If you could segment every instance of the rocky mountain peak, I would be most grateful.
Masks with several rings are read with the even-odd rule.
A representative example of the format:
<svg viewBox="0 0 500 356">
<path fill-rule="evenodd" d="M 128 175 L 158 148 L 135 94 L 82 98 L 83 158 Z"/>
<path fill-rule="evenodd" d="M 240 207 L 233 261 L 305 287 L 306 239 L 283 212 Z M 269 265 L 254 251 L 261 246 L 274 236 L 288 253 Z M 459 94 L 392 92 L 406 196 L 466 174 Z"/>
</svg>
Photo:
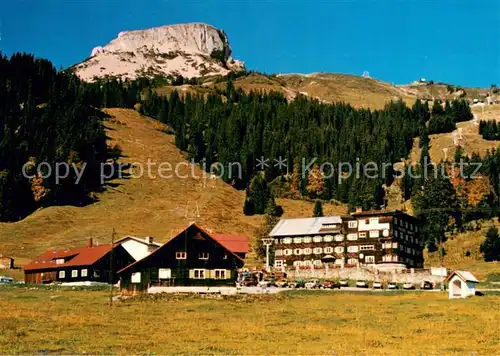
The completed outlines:
<svg viewBox="0 0 500 356">
<path fill-rule="evenodd" d="M 231 70 L 236 71 L 244 69 L 244 63 L 231 58 L 231 49 L 226 34 L 221 30 L 207 24 L 199 23 L 188 23 L 151 28 L 145 30 L 123 31 L 107 45 L 96 47 L 92 50 L 90 58 L 74 66 L 75 73 L 83 80 L 89 81 L 108 76 L 133 79 L 139 76 L 150 76 L 159 75 L 182 76 L 188 78 L 219 74 L 225 75 Z"/>
</svg>

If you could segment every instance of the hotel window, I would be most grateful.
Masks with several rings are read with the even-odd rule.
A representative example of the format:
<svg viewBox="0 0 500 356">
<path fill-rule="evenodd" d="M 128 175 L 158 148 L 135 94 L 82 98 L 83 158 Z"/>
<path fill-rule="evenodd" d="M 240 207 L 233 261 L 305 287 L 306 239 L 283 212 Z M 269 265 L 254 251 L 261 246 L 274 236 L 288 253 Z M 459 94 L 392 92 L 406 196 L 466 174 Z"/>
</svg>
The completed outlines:
<svg viewBox="0 0 500 356">
<path fill-rule="evenodd" d="M 293 238 L 293 243 L 302 243 L 302 238 L 300 237 L 295 237 L 297 238 Z"/>
<path fill-rule="evenodd" d="M 159 279 L 170 279 L 171 277 L 171 269 L 165 268 L 159 268 Z"/>
<path fill-rule="evenodd" d="M 325 247 L 324 249 L 324 253 L 326 254 L 330 254 L 333 253 L 333 247 Z"/>
<path fill-rule="evenodd" d="M 408 222 L 406 220 L 405 225 L 405 227 L 408 228 Z"/>
<path fill-rule="evenodd" d="M 355 253 L 358 252 L 358 246 L 348 246 L 347 248 L 347 252 L 351 253 Z"/>
<path fill-rule="evenodd" d="M 81 272 L 81 277 L 87 277 L 88 275 L 88 270 L 86 269 L 82 269 Z"/>
<path fill-rule="evenodd" d="M 320 236 L 314 236 L 313 238 L 313 242 L 318 243 L 318 242 L 322 242 L 322 237 Z"/>
<path fill-rule="evenodd" d="M 207 252 L 200 252 L 198 258 L 202 260 L 208 260 L 209 258 L 209 253 Z"/>
<path fill-rule="evenodd" d="M 59 271 L 59 277 L 60 279 L 64 279 L 65 277 L 65 271 Z"/>
<path fill-rule="evenodd" d="M 393 248 L 397 249 L 398 247 L 398 243 L 397 242 L 393 242 L 392 244 L 392 248 Z"/>
<path fill-rule="evenodd" d="M 282 256 L 283 252 L 281 249 L 277 249 L 276 251 L 275 249 L 275 256 Z"/>
<path fill-rule="evenodd" d="M 366 232 L 360 232 L 359 235 L 360 238 L 366 238 Z"/>
<path fill-rule="evenodd" d="M 285 256 L 289 256 L 293 254 L 293 250 L 291 249 L 284 249 L 283 252 Z"/>
<path fill-rule="evenodd" d="M 226 270 L 222 269 L 216 269 L 215 272 L 215 279 L 226 279 Z"/>
<path fill-rule="evenodd" d="M 397 255 L 393 255 L 392 257 L 392 261 L 394 262 L 398 262 L 398 256 Z"/>
<path fill-rule="evenodd" d="M 278 238 L 275 238 L 274 241 L 275 244 L 279 244 L 279 242 L 280 242 Z"/>
<path fill-rule="evenodd" d="M 73 278 L 77 278 L 78 276 L 78 270 L 72 270 L 71 273 L 71 277 Z"/>
<path fill-rule="evenodd" d="M 304 260 L 303 263 L 304 266 L 310 266 L 312 265 L 312 261 L 308 260 Z"/>
<path fill-rule="evenodd" d="M 324 241 L 327 242 L 332 242 L 334 238 L 333 237 L 332 235 L 327 235 L 324 237 Z"/>
<path fill-rule="evenodd" d="M 371 250 L 375 250 L 375 246 L 373 245 L 363 245 L 359 247 L 361 251 Z"/>
<path fill-rule="evenodd" d="M 294 251 L 294 255 L 301 255 L 302 253 L 302 249 L 295 249 Z"/>
<path fill-rule="evenodd" d="M 344 235 L 340 234 L 336 235 L 335 235 L 334 239 L 335 241 L 340 242 L 344 240 Z"/>
<path fill-rule="evenodd" d="M 64 259 L 56 259 L 56 264 L 64 264 Z"/>
<path fill-rule="evenodd" d="M 419 230 L 418 226 L 415 226 L 415 231 L 418 232 Z"/>
<path fill-rule="evenodd" d="M 348 224 L 348 228 L 356 228 L 357 226 L 357 221 L 349 221 Z"/>
<path fill-rule="evenodd" d="M 304 256 L 305 255 L 309 255 L 312 254 L 312 249 L 310 248 L 305 248 L 303 251 Z"/>
<path fill-rule="evenodd" d="M 383 232 L 383 236 L 385 237 L 389 236 L 389 230 L 388 229 L 384 229 Z"/>
<path fill-rule="evenodd" d="M 193 272 L 194 279 L 205 279 L 205 269 L 194 269 L 194 274 Z"/>
<path fill-rule="evenodd" d="M 186 259 L 187 257 L 187 253 L 185 252 L 176 252 L 176 259 Z"/>
<path fill-rule="evenodd" d="M 294 261 L 293 264 L 293 266 L 297 266 L 295 267 L 300 266 L 298 267 L 302 266 L 302 261 Z"/>
<path fill-rule="evenodd" d="M 292 243 L 292 239 L 288 237 L 286 238 L 284 238 L 283 241 L 284 244 L 290 244 Z"/>
<path fill-rule="evenodd" d="M 400 245 L 399 248 L 401 251 L 404 251 L 404 246 Z"/>
<path fill-rule="evenodd" d="M 304 237 L 303 240 L 304 243 L 310 243 L 312 242 L 312 238 L 310 237 Z"/>
<path fill-rule="evenodd" d="M 135 272 L 131 274 L 131 283 L 140 283 L 141 281 L 141 272 Z"/>
<path fill-rule="evenodd" d="M 378 230 L 371 230 L 369 233 L 370 238 L 378 238 L 379 236 L 380 235 Z"/>
<path fill-rule="evenodd" d="M 322 261 L 320 260 L 314 260 L 313 263 L 313 265 L 318 266 L 322 266 Z"/>
<path fill-rule="evenodd" d="M 379 218 L 377 217 L 372 217 L 374 218 L 370 218 L 369 221 L 370 224 L 378 224 L 379 222 Z"/>
<path fill-rule="evenodd" d="M 274 267 L 278 268 L 282 268 L 283 266 L 283 260 L 275 260 L 274 263 Z"/>
<path fill-rule="evenodd" d="M 365 256 L 365 263 L 375 263 L 375 256 Z"/>
<path fill-rule="evenodd" d="M 397 237 L 399 236 L 399 234 L 397 230 L 394 231 L 394 236 Z"/>
<path fill-rule="evenodd" d="M 347 262 L 347 264 L 352 265 L 354 265 L 358 263 L 358 259 L 354 258 L 349 258 Z"/>
<path fill-rule="evenodd" d="M 322 249 L 321 247 L 317 247 L 313 249 L 313 253 L 316 254 L 321 254 L 323 250 Z"/>
<path fill-rule="evenodd" d="M 357 235 L 356 233 L 352 233 L 347 235 L 347 240 L 352 241 L 357 240 Z M 362 234 L 365 234 L 366 237 L 366 233 L 359 233 L 360 237 L 362 237 Z"/>
<path fill-rule="evenodd" d="M 338 246 L 336 247 L 335 247 L 334 251 L 339 254 L 344 252 L 344 247 L 342 246 Z"/>
</svg>

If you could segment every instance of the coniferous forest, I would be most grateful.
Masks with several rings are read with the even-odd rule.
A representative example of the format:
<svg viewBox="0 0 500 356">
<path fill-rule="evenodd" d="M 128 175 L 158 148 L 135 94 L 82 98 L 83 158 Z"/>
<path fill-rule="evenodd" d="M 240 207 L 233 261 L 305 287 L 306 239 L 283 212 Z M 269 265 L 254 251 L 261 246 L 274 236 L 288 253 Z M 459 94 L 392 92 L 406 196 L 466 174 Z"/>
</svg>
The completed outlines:
<svg viewBox="0 0 500 356">
<path fill-rule="evenodd" d="M 383 110 L 356 109 L 345 103 L 328 104 L 300 96 L 289 102 L 281 93 L 247 93 L 235 88 L 230 77 L 224 90 L 209 96 L 194 96 L 187 92 L 182 98 L 176 90 L 168 97 L 157 95 L 153 89 L 164 82 L 161 78 L 126 81 L 107 79 L 92 83 L 83 83 L 69 71 L 57 71 L 50 62 L 25 54 L 15 54 L 10 58 L 0 57 L 0 148 L 0 221 L 14 221 L 24 217 L 39 207 L 61 204 L 83 205 L 91 201 L 92 193 L 103 189 L 99 167 L 110 158 L 103 123 L 106 118 L 100 108 L 111 107 L 133 108 L 139 102 L 141 112 L 165 123 L 173 130 L 177 147 L 186 153 L 187 157 L 208 167 L 217 162 L 225 167 L 223 179 L 238 189 L 246 189 L 249 200 L 245 205 L 245 214 L 262 213 L 273 195 L 266 187 L 276 183 L 291 182 L 288 187 L 300 196 L 323 200 L 334 200 L 349 204 L 349 208 L 378 209 L 386 204 L 384 187 L 392 183 L 396 174 L 388 164 L 407 158 L 412 148 L 414 138 L 420 137 L 421 163 L 404 169 L 421 170 L 428 164 L 429 134 L 454 131 L 456 122 L 470 120 L 472 116 L 468 103 L 459 99 L 442 104 L 435 102 L 431 110 L 426 102 L 417 100 L 411 108 L 401 101 L 388 103 Z M 480 217 L 474 213 L 462 214 L 460 209 L 477 206 L 496 207 L 500 193 L 497 168 L 500 164 L 500 150 L 490 152 L 483 160 L 477 154 L 471 157 L 456 155 L 455 160 L 483 162 L 480 173 L 487 178 L 490 189 L 485 189 L 474 202 L 456 193 L 460 184 L 467 189 L 473 189 L 470 179 L 458 182 L 443 178 L 409 178 L 407 174 L 401 181 L 403 197 L 412 200 L 416 209 L 428 226 L 428 246 L 436 249 L 450 223 L 459 228 L 466 221 Z M 29 180 L 22 176 L 22 167 L 27 163 L 47 162 L 53 169 L 57 162 L 67 162 L 79 166 L 86 164 L 83 177 L 75 184 L 77 177 L 73 171 L 59 183 L 51 176 L 36 175 Z M 369 161 L 377 165 L 378 173 L 369 178 L 362 173 L 346 175 L 345 164 L 349 163 L 353 168 L 362 167 Z M 324 162 L 323 175 L 301 174 L 304 167 L 315 173 Z M 263 157 L 268 160 L 265 166 L 257 167 Z M 446 210 L 431 214 L 425 213 L 436 208 Z M 241 163 L 241 175 L 238 167 L 229 165 L 235 162 Z"/>
<path fill-rule="evenodd" d="M 500 140 L 500 123 L 494 120 L 491 120 L 487 121 L 481 120 L 479 126 L 479 133 L 484 139 L 489 140 Z"/>
</svg>

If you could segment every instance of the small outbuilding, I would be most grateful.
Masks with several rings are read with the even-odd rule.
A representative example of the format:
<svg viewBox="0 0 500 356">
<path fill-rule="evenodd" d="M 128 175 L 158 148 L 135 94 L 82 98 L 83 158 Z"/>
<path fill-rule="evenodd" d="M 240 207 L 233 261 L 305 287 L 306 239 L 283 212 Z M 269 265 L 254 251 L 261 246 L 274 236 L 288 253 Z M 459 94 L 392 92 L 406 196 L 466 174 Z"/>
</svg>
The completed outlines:
<svg viewBox="0 0 500 356">
<path fill-rule="evenodd" d="M 448 284 L 449 298 L 451 299 L 460 298 L 464 298 L 475 295 L 476 284 L 479 282 L 470 272 L 457 270 L 451 273 L 444 282 Z"/>
</svg>

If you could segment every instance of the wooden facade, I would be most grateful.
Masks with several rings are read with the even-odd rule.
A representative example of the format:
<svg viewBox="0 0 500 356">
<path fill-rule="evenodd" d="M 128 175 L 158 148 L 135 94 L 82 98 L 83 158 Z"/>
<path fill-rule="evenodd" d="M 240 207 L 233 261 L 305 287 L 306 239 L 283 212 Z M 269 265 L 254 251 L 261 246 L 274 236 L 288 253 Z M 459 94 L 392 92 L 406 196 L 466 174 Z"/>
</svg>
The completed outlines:
<svg viewBox="0 0 500 356">
<path fill-rule="evenodd" d="M 209 286 L 234 285 L 237 275 L 237 270 L 243 266 L 243 259 L 225 247 L 206 231 L 202 229 L 195 224 L 191 224 L 188 228 L 146 257 L 120 271 L 120 286 L 123 291 L 134 292 L 145 291 L 152 286 Z"/>
<path fill-rule="evenodd" d="M 49 251 L 44 254 L 24 268 L 25 278 L 25 283 L 34 284 L 61 282 L 81 282 L 88 281 L 114 284 L 118 282 L 118 271 L 135 261 L 129 253 L 120 245 L 111 248 L 111 245 L 104 245 L 78 249 L 74 249 L 74 255 L 71 250 L 63 251 Z M 99 253 L 95 253 L 92 249 L 100 249 Z"/>
<path fill-rule="evenodd" d="M 305 219 L 294 225 L 295 229 L 280 229 L 280 225 L 269 234 L 274 238 L 275 267 L 301 267 L 305 268 L 313 266 L 320 268 L 326 263 L 331 263 L 341 266 L 358 266 L 380 264 L 403 264 L 411 268 L 423 268 L 423 244 L 420 238 L 420 231 L 419 220 L 405 213 L 398 211 L 378 211 L 374 212 L 358 212 L 344 217 L 332 217 Z M 330 222 L 332 218 L 337 218 L 338 224 Z"/>
</svg>

